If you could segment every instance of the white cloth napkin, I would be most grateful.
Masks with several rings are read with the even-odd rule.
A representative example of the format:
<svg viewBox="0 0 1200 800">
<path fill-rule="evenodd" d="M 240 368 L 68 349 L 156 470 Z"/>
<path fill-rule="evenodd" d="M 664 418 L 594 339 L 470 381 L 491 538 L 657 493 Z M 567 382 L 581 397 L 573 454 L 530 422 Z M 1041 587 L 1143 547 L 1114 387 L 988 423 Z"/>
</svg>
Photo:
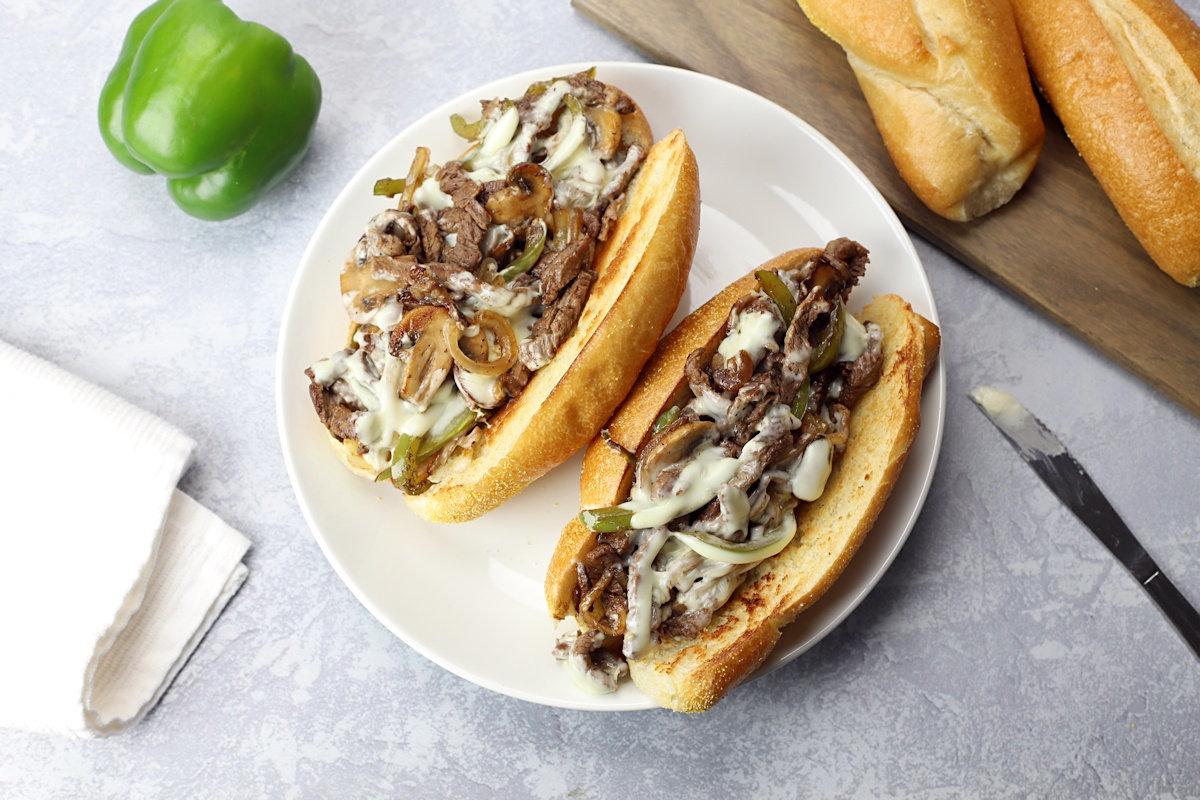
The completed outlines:
<svg viewBox="0 0 1200 800">
<path fill-rule="evenodd" d="M 247 575 L 242 559 L 250 545 L 247 539 L 175 487 L 192 456 L 196 443 L 166 422 L 49 363 L 0 341 L 0 725 L 86 736 L 113 734 L 136 722 L 154 706 Z"/>
</svg>

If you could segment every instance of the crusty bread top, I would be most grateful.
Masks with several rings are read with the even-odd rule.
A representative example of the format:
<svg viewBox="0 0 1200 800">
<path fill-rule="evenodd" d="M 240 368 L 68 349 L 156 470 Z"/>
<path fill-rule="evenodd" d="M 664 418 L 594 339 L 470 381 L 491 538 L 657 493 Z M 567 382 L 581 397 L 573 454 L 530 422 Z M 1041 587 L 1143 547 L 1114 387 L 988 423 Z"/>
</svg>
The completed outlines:
<svg viewBox="0 0 1200 800">
<path fill-rule="evenodd" d="M 679 711 L 704 711 L 752 673 L 778 643 L 781 629 L 812 604 L 835 582 L 873 525 L 898 478 L 920 424 L 920 402 L 924 377 L 936 358 L 940 343 L 939 330 L 894 294 L 875 298 L 860 315 L 882 327 L 884 362 L 879 383 L 853 408 L 848 445 L 838 461 L 820 500 L 797 508 L 798 535 L 783 552 L 757 566 L 727 603 L 717 613 L 698 641 L 670 641 L 658 644 L 646 657 L 629 662 L 635 684 L 658 704 Z"/>
<path fill-rule="evenodd" d="M 1008 0 L 799 0 L 799 4 L 814 25 L 843 47 L 874 116 L 884 142 L 901 176 L 930 210 L 959 222 L 978 217 L 1007 202 L 1026 181 L 1041 151 L 1044 131 Z"/>
<path fill-rule="evenodd" d="M 444 523 L 473 519 L 503 503 L 589 442 L 631 387 L 673 314 L 685 287 L 698 234 L 700 207 L 698 167 L 684 134 L 676 129 L 655 144 L 627 192 L 627 200 L 614 232 L 597 254 L 592 268 L 599 273 L 577 325 L 550 363 L 536 372 L 521 393 L 491 420 L 474 458 L 453 460 L 441 471 L 445 478 L 421 495 L 405 497 L 410 507 L 423 517 Z"/>
<path fill-rule="evenodd" d="M 1012 0 L 1018 24 L 1034 77 L 1064 125 L 1064 129 L 1134 235 L 1161 269 L 1183 285 L 1196 286 L 1200 280 L 1200 27 L 1173 2 L 1158 0 Z"/>
</svg>

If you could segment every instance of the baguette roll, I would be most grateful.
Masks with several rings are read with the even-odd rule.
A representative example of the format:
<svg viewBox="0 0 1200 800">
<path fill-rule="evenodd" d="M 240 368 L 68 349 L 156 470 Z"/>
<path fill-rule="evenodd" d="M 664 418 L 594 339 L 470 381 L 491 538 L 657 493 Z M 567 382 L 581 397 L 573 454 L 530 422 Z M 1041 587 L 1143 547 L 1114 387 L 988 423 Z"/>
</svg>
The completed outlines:
<svg viewBox="0 0 1200 800">
<path fill-rule="evenodd" d="M 307 369 L 314 408 L 345 465 L 365 477 L 394 483 L 415 513 L 435 522 L 469 521 L 495 508 L 584 446 L 622 400 L 673 314 L 685 287 L 698 234 L 699 190 L 697 163 L 683 133 L 677 129 L 654 143 L 646 119 L 633 99 L 583 73 L 534 84 L 521 98 L 483 101 L 483 117 L 475 123 L 452 117 L 453 126 L 471 143 L 463 155 L 439 168 L 421 147 L 405 180 L 383 182 L 400 196 L 396 206 L 373 218 L 342 269 L 340 288 L 351 321 L 349 346 Z"/>
<path fill-rule="evenodd" d="M 883 509 L 919 427 L 921 389 L 940 348 L 940 331 L 897 296 L 885 294 L 854 315 L 881 335 L 877 378 L 848 411 L 835 410 L 832 417 L 849 413 L 847 436 L 820 489 L 806 501 L 773 495 L 784 475 L 799 476 L 808 453 L 822 441 L 799 433 L 827 418 L 829 400 L 813 400 L 794 422 L 800 454 L 776 456 L 747 496 L 755 499 L 764 488 L 781 510 L 746 510 L 750 536 L 741 547 L 761 553 L 755 522 L 792 514 L 795 534 L 771 555 L 747 557 L 741 571 L 727 572 L 728 564 L 703 561 L 661 537 L 687 542 L 687 532 L 713 522 L 710 512 L 719 500 L 723 517 L 735 478 L 715 491 L 718 498 L 695 515 L 687 513 L 655 528 L 634 531 L 626 561 L 627 577 L 604 574 L 608 586 L 622 586 L 628 602 L 615 601 L 618 619 L 594 606 L 601 582 L 593 579 L 608 547 L 620 548 L 619 539 L 605 539 L 584 521 L 587 511 L 567 524 L 547 570 L 545 593 L 550 614 L 557 619 L 574 617 L 582 633 L 561 645 L 559 656 L 600 684 L 627 670 L 636 686 L 662 707 L 689 712 L 706 710 L 755 670 L 775 647 L 782 629 L 819 598 L 840 575 Z M 629 396 L 585 454 L 581 482 L 581 506 L 586 510 L 635 505 L 648 480 L 661 485 L 663 476 L 680 475 L 666 502 L 691 494 L 696 481 L 707 481 L 694 467 L 709 462 L 708 442 L 695 446 L 678 466 L 652 466 L 661 451 L 682 448 L 678 432 L 706 428 L 706 414 L 690 417 L 687 409 L 699 409 L 693 387 L 695 361 L 730 364 L 711 355 L 732 350 L 727 343 L 738 339 L 750 313 L 745 298 L 759 286 L 753 274 L 736 281 L 686 318 L 665 338 Z M 728 575 L 734 587 L 727 599 L 707 608 L 712 617 L 696 632 L 666 631 L 673 616 L 696 619 L 694 601 L 704 598 L 706 580 L 715 592 Z M 637 582 L 673 586 L 668 599 L 653 593 L 657 633 L 639 644 L 646 607 Z M 762 266 L 761 270 L 800 270 L 823 251 L 791 250 Z M 849 386 L 861 353 L 837 368 Z M 777 408 L 765 413 L 756 430 L 768 437 Z M 637 564 L 644 547 L 662 547 L 648 565 Z M 742 446 L 738 461 L 762 451 L 753 439 Z M 683 405 L 684 411 L 662 428 L 664 410 Z M 734 451 L 723 437 L 717 445 L 727 457 Z M 620 646 L 625 660 L 616 664 L 612 646 Z M 598 641 L 601 645 L 588 654 L 580 644 Z M 623 638 L 603 628 L 615 621 Z M 787 529 L 787 520 L 769 523 Z"/>
<path fill-rule="evenodd" d="M 1184 286 L 1195 287 L 1200 280 L 1200 28 L 1180 7 L 1166 0 L 1012 0 L 1018 24 L 1034 78 L 1061 121 L 1065 131 L 1135 237 L 1162 271 Z"/>
<path fill-rule="evenodd" d="M 957 222 L 977 218 L 1008 202 L 1027 180 L 1040 154 L 1045 132 L 1008 0 L 798 0 L 811 22 L 843 48 L 872 112 L 885 145 L 902 178 L 925 205 L 938 214 Z"/>
</svg>

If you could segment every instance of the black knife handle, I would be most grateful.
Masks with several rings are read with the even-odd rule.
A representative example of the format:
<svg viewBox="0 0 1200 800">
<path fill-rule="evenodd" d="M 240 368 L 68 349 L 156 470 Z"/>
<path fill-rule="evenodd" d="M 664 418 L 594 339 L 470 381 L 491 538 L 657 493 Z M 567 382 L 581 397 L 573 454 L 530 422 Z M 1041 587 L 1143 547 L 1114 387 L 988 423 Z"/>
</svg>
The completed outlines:
<svg viewBox="0 0 1200 800">
<path fill-rule="evenodd" d="M 1196 655 L 1200 659 L 1200 614 L 1161 572 L 1156 572 L 1141 583 L 1143 586 Z"/>
</svg>

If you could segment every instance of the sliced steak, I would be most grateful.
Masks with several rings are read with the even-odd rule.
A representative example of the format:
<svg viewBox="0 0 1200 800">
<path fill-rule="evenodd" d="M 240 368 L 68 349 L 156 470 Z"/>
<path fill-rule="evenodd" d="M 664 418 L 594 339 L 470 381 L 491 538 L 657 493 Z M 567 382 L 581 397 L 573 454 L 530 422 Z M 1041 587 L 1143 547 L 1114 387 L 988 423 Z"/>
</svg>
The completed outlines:
<svg viewBox="0 0 1200 800">
<path fill-rule="evenodd" d="M 529 370 L 536 370 L 548 363 L 573 329 L 581 314 L 591 287 L 597 275 L 589 269 L 583 269 L 552 306 L 548 307 L 541 318 L 534 324 L 530 337 L 519 344 L 519 359 Z"/>
</svg>

